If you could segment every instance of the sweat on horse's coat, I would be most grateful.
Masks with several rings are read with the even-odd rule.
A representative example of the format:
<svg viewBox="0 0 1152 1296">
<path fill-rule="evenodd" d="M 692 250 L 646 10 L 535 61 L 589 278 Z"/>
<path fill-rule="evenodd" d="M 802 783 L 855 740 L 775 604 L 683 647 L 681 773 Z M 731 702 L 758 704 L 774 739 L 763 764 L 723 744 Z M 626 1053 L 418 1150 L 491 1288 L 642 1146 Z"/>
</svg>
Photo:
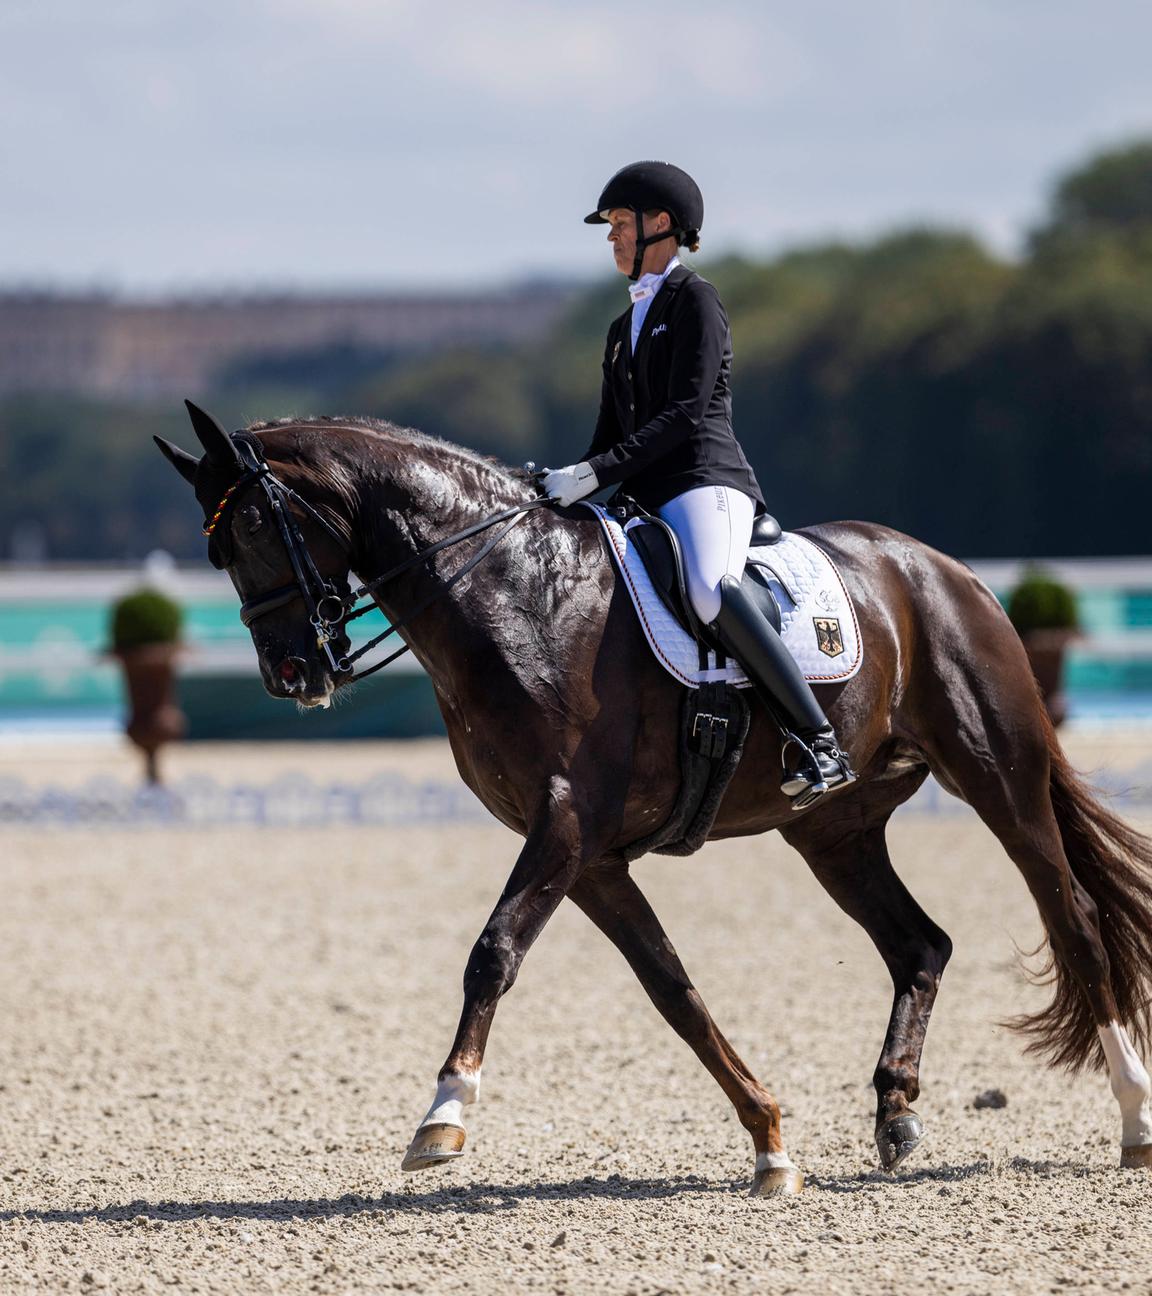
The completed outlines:
<svg viewBox="0 0 1152 1296">
<path fill-rule="evenodd" d="M 895 994 L 875 1076 L 877 1146 L 888 1169 L 916 1146 L 920 1053 L 951 942 L 909 894 L 888 860 L 884 826 L 931 772 L 975 809 L 1019 868 L 1037 905 L 1049 944 L 1054 995 L 1047 1008 L 1015 1022 L 1052 1061 L 1074 1069 L 1115 1058 L 1125 1123 L 1123 1161 L 1152 1168 L 1152 1154 L 1127 1030 L 1148 1046 L 1152 967 L 1152 843 L 1103 806 L 1069 766 L 1047 717 L 1020 640 L 994 596 L 963 565 L 885 527 L 837 522 L 804 531 L 834 561 L 852 600 L 869 654 L 849 681 L 815 687 L 861 778 L 797 814 L 779 790 L 780 738 L 768 716 L 754 706 L 744 757 L 715 816 L 711 839 L 780 829 L 838 905 L 865 928 L 888 967 Z M 537 509 L 461 583 L 447 584 L 465 557 L 444 549 L 373 595 L 392 621 L 440 593 L 403 633 L 433 683 L 461 777 L 494 815 L 526 839 L 515 866 L 466 964 L 463 1012 L 440 1079 L 478 1074 L 498 1002 L 514 982 L 523 958 L 562 899 L 570 898 L 621 951 L 655 1005 L 723 1088 L 767 1170 L 753 1181 L 755 1192 L 798 1192 L 801 1177 L 784 1166 L 779 1107 L 719 1031 L 629 871 L 625 851 L 666 819 L 678 785 L 668 757 L 675 747 L 681 689 L 653 659 L 589 510 Z M 366 581 L 468 525 L 531 498 L 530 482 L 455 447 L 378 425 L 329 420 L 296 422 L 258 432 L 271 471 L 350 536 L 346 549 L 306 516 L 296 519 L 322 575 L 342 580 L 350 569 Z M 314 632 L 297 600 L 250 625 L 266 690 L 314 706 L 338 686 L 316 649 Z M 245 529 L 232 509 L 230 574 L 243 601 L 285 582 L 292 570 L 274 527 Z M 194 487 L 206 515 L 238 475 L 234 447 L 216 421 L 196 410 L 193 424 L 206 452 L 197 464 L 165 442 L 160 447 Z M 419 1163 L 429 1165 L 460 1153 L 461 1128 L 437 1121 Z M 303 681 L 288 689 L 279 668 L 286 659 L 301 663 Z"/>
</svg>

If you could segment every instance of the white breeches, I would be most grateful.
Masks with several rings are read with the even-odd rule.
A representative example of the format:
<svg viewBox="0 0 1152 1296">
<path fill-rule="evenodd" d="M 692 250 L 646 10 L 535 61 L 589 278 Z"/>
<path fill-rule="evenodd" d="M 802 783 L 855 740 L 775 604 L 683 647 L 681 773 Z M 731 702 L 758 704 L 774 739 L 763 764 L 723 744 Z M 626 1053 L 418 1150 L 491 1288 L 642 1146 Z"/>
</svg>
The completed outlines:
<svg viewBox="0 0 1152 1296">
<path fill-rule="evenodd" d="M 726 574 L 741 580 L 747 556 L 755 511 L 753 500 L 735 488 L 709 485 L 692 489 L 676 497 L 657 510 L 659 517 L 671 527 L 680 542 L 684 557 L 689 596 L 696 614 L 705 625 L 714 621 L 721 607 L 720 581 Z"/>
</svg>

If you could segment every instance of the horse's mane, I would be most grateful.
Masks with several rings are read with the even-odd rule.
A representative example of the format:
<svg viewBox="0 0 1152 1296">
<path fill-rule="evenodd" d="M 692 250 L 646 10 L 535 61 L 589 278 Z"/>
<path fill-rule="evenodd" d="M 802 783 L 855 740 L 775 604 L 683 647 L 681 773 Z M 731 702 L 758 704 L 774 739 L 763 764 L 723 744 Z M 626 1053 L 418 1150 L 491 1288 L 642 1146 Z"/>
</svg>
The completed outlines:
<svg viewBox="0 0 1152 1296">
<path fill-rule="evenodd" d="M 493 456 L 484 455 L 470 448 L 441 437 L 412 428 L 398 425 L 384 419 L 361 415 L 340 416 L 328 415 L 310 415 L 298 417 L 289 416 L 274 420 L 259 421 L 248 424 L 245 430 L 249 432 L 277 431 L 292 428 L 323 430 L 350 427 L 401 439 L 436 450 L 447 450 L 470 465 L 487 473 L 494 473 L 508 484 L 524 485 L 529 479 L 524 469 L 510 467 Z"/>
</svg>

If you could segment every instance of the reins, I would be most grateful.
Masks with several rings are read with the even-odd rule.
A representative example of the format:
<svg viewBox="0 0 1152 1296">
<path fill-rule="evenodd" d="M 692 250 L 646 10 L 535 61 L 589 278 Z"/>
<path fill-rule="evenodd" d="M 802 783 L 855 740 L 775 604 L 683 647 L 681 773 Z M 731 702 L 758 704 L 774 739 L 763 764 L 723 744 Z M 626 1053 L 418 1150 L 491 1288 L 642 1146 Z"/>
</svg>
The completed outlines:
<svg viewBox="0 0 1152 1296">
<path fill-rule="evenodd" d="M 347 683 L 367 678 L 410 650 L 407 644 L 367 669 L 354 674 L 354 664 L 376 646 L 405 627 L 472 571 L 532 509 L 553 502 L 544 495 L 492 514 L 436 542 L 346 594 L 321 575 L 287 504 L 294 503 L 324 528 L 349 558 L 348 544 L 325 517 L 273 474 L 258 445 L 247 437 L 233 435 L 233 441 L 247 470 L 230 486 L 210 519 L 205 520 L 202 534 L 212 537 L 222 518 L 243 488 L 258 481 L 264 492 L 293 570 L 294 582 L 243 601 L 239 614 L 244 626 L 300 597 L 304 602 L 320 648 L 325 652 L 333 672 L 348 675 Z M 372 595 L 375 590 L 436 554 L 502 522 L 506 523 L 468 560 L 419 605 L 355 651 L 337 658 L 330 645 L 350 622 L 378 608 L 372 601 L 358 608 L 359 600 Z"/>
<path fill-rule="evenodd" d="M 374 610 L 374 603 L 356 609 L 355 604 L 366 594 L 429 557 L 506 519 L 508 523 L 485 542 L 481 549 L 457 570 L 447 581 L 419 606 L 354 652 L 342 658 L 338 669 L 350 670 L 355 662 L 384 640 L 411 622 L 478 565 L 531 509 L 550 502 L 547 497 L 539 497 L 490 516 L 437 542 L 391 569 L 383 575 L 363 584 L 351 594 L 351 607 L 343 619 L 343 625 Z M 363 679 L 381 669 L 410 649 L 406 644 L 382 661 L 351 677 L 352 681 Z"/>
</svg>

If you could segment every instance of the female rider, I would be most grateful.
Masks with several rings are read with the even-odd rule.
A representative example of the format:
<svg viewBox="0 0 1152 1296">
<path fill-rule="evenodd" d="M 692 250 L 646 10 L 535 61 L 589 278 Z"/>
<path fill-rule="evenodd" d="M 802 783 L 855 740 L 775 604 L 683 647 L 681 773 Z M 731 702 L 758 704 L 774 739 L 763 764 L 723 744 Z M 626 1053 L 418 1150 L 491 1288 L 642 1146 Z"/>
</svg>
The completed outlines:
<svg viewBox="0 0 1152 1296">
<path fill-rule="evenodd" d="M 631 307 L 610 325 L 604 359 L 600 411 L 591 445 L 579 463 L 545 473 L 546 493 L 564 507 L 607 486 L 626 482 L 628 494 L 674 529 L 684 554 L 689 596 L 695 613 L 730 654 L 738 659 L 787 736 L 783 790 L 797 810 L 856 777 L 815 697 L 777 632 L 740 587 L 755 515 L 766 510 L 758 483 L 732 431 L 729 379 L 733 352 L 728 320 L 715 288 L 678 260 L 679 245 L 697 252 L 704 200 L 692 177 L 670 163 L 647 161 L 626 166 L 609 180 L 586 224 L 607 224 L 617 269 L 628 276 Z"/>
</svg>

